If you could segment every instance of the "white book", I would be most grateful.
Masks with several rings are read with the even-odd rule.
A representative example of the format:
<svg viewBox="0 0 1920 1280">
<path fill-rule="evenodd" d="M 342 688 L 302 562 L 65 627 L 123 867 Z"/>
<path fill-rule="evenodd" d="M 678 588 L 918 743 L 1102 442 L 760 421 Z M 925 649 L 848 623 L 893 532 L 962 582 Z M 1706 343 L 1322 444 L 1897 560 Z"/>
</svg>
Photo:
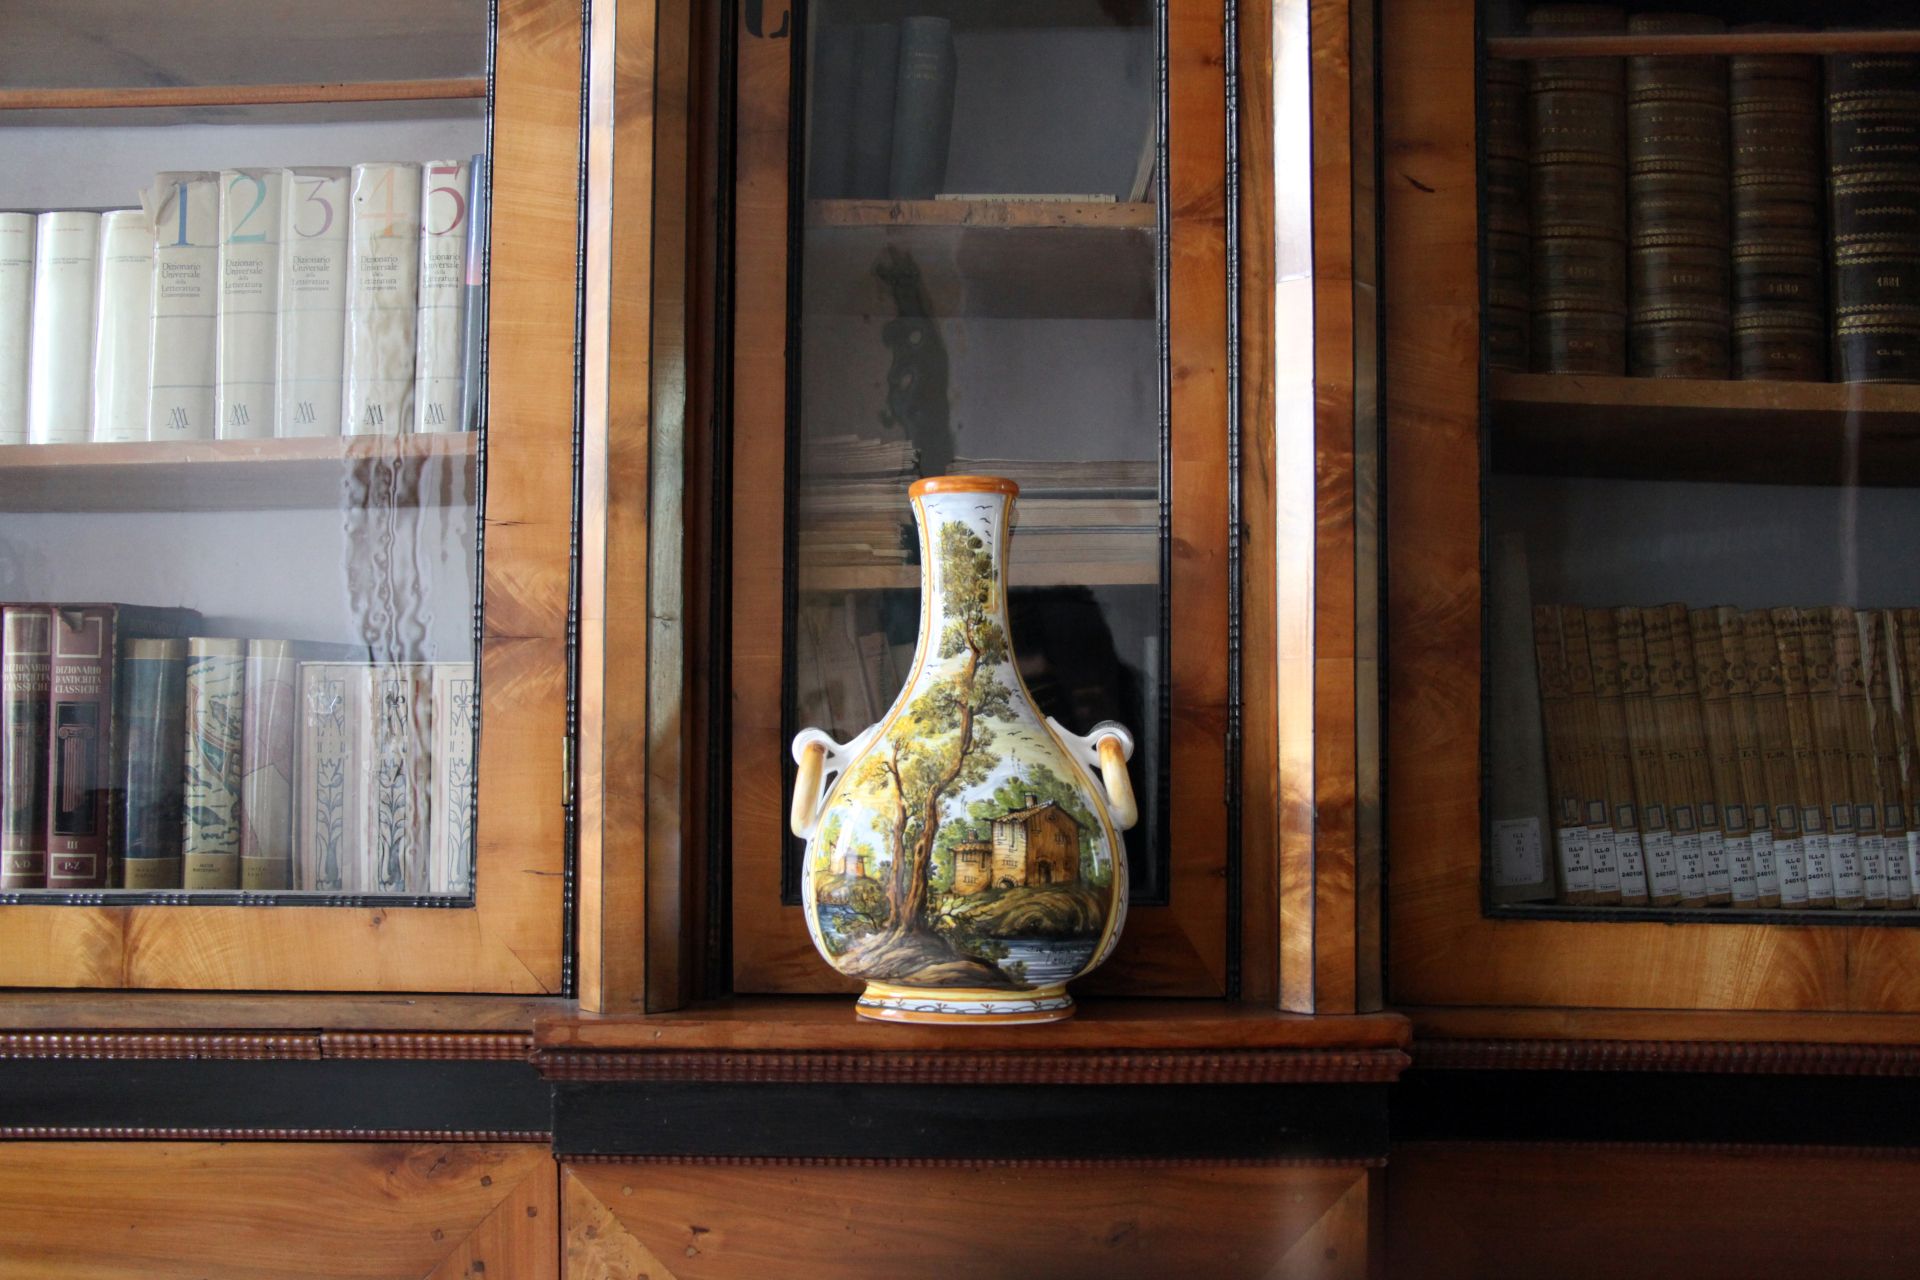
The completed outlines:
<svg viewBox="0 0 1920 1280">
<path fill-rule="evenodd" d="M 431 671 L 425 664 L 393 663 L 373 668 L 373 787 L 370 842 L 371 863 L 365 892 L 384 894 L 418 894 L 427 892 L 430 820 L 429 755 L 433 739 Z"/>
<path fill-rule="evenodd" d="M 420 238 L 421 172 L 418 164 L 400 162 L 359 164 L 352 169 L 345 357 L 346 387 L 342 429 L 344 434 L 396 434 L 410 431 L 414 414 L 414 372 Z"/>
<path fill-rule="evenodd" d="M 37 218 L 29 382 L 29 436 L 32 443 L 78 443 L 88 441 L 91 429 L 91 362 L 100 214 L 90 212 L 48 212 Z"/>
<path fill-rule="evenodd" d="M 216 433 L 220 439 L 271 438 L 277 434 L 277 337 L 279 314 L 281 212 L 284 203 L 286 172 L 278 168 L 223 170 L 219 177 L 219 246 L 216 333 Z"/>
<path fill-rule="evenodd" d="M 29 441 L 29 377 L 36 217 L 30 213 L 0 212 L 0 444 L 23 444 Z"/>
<path fill-rule="evenodd" d="M 294 888 L 315 892 L 356 893 L 365 891 L 367 816 L 369 800 L 369 727 L 372 703 L 372 668 L 364 663 L 304 662 L 300 666 L 298 794 L 293 876 Z"/>
<path fill-rule="evenodd" d="M 423 181 L 416 348 L 414 430 L 423 433 L 461 430 L 464 353 L 465 271 L 468 235 L 470 168 L 469 160 L 427 161 Z"/>
<path fill-rule="evenodd" d="M 279 432 L 283 437 L 339 435 L 342 421 L 349 202 L 349 169 L 313 167 L 290 169 L 282 207 L 278 339 Z"/>
<path fill-rule="evenodd" d="M 474 714 L 477 706 L 473 664 L 469 662 L 443 662 L 432 665 L 432 722 L 434 747 L 429 767 L 431 786 L 428 893 L 464 895 L 472 891 L 474 836 Z"/>
<path fill-rule="evenodd" d="M 181 171 L 157 173 L 154 186 L 143 194 L 142 203 L 154 227 L 155 245 L 149 345 L 149 440 L 213 439 L 215 435 L 216 326 L 218 287 L 219 174 Z"/>
<path fill-rule="evenodd" d="M 99 442 L 146 441 L 149 427 L 149 394 L 148 371 L 154 235 L 144 210 L 126 209 L 102 214 L 92 364 L 92 440 Z"/>
</svg>

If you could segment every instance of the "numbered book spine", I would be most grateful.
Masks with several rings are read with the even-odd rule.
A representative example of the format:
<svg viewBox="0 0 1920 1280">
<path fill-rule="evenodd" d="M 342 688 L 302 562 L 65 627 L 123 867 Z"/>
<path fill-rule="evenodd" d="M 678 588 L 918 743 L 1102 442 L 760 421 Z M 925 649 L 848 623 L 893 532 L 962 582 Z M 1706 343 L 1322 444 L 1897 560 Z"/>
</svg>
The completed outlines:
<svg viewBox="0 0 1920 1280">
<path fill-rule="evenodd" d="M 1582 906 L 1594 902 L 1594 891 L 1590 841 L 1586 822 L 1577 730 L 1573 720 L 1567 667 L 1560 626 L 1560 610 L 1555 606 L 1541 605 L 1532 612 L 1543 721 L 1547 747 L 1549 789 L 1553 819 L 1553 838 L 1560 886 L 1559 901 Z"/>
<path fill-rule="evenodd" d="M 104 442 L 145 441 L 148 435 L 149 413 L 148 362 L 154 243 L 152 227 L 143 210 L 108 211 L 101 218 L 91 375 L 91 439 Z"/>
<path fill-rule="evenodd" d="M 124 748 L 123 779 L 124 887 L 131 890 L 179 889 L 182 885 L 182 814 L 184 781 L 186 642 L 178 639 L 129 640 L 122 668 Z"/>
<path fill-rule="evenodd" d="M 234 639 L 196 637 L 188 639 L 184 749 L 183 886 L 188 889 L 236 889 L 240 887 L 240 792 L 246 641 Z"/>
<path fill-rule="evenodd" d="M 442 432 L 460 430 L 462 410 L 463 340 L 471 167 L 466 160 L 429 161 L 425 166 L 420 223 L 418 310 L 416 325 L 416 386 L 413 431 Z"/>
<path fill-rule="evenodd" d="M 1782 672 L 1781 653 L 1771 615 L 1765 610 L 1743 612 L 1740 619 L 1751 713 L 1762 766 L 1764 797 L 1769 807 L 1771 846 L 1779 882 L 1780 906 L 1793 908 L 1809 906 L 1806 851 L 1801 829 L 1801 792 L 1795 747 Z"/>
<path fill-rule="evenodd" d="M 1835 55 L 1826 58 L 1826 115 L 1830 233 L 1833 377 L 1840 382 L 1920 382 L 1920 207 L 1911 196 L 1920 185 L 1920 57 L 1875 53 Z"/>
<path fill-rule="evenodd" d="M 1797 611 L 1806 675 L 1814 743 L 1818 764 L 1836 908 L 1855 909 L 1865 905 L 1854 809 L 1849 792 L 1849 762 L 1836 677 L 1836 656 L 1832 610 L 1822 607 Z"/>
<path fill-rule="evenodd" d="M 1728 90 L 1724 57 L 1642 56 L 1627 59 L 1627 119 L 1629 290 L 1629 371 L 1639 377 L 1726 378 L 1730 349 Z M 1720 20 L 1683 14 L 1638 14 L 1629 19 L 1628 30 L 1635 35 L 1698 34 L 1724 30 Z"/>
<path fill-rule="evenodd" d="M 1654 703 L 1644 616 L 1640 609 L 1630 606 L 1612 610 L 1620 664 L 1622 694 L 1648 879 L 1650 905 L 1673 906 L 1683 900 L 1679 854 L 1668 819 L 1669 799 L 1665 745 Z"/>
<path fill-rule="evenodd" d="M 432 740 L 432 695 L 430 669 L 420 664 L 387 664 L 374 669 L 374 751 L 373 862 L 369 892 L 385 894 L 423 893 L 427 890 L 430 819 L 428 761 Z"/>
<path fill-rule="evenodd" d="M 475 770 L 475 714 L 478 708 L 473 663 L 434 663 L 432 668 L 432 723 L 434 747 L 429 769 L 432 785 L 430 812 L 431 836 L 427 891 L 434 894 L 467 895 L 473 891 Z"/>
<path fill-rule="evenodd" d="M 219 180 L 219 239 L 216 359 L 216 432 L 221 439 L 270 438 L 276 436 L 279 399 L 277 383 L 277 340 L 281 270 L 281 224 L 286 188 L 286 171 L 279 169 L 222 170 Z"/>
<path fill-rule="evenodd" d="M 477 154 L 471 159 L 462 333 L 462 400 L 460 430 L 478 431 L 484 412 L 484 357 L 486 337 L 486 316 L 489 203 L 488 163 L 485 154 Z"/>
<path fill-rule="evenodd" d="M 1700 668 L 1695 654 L 1689 610 L 1681 603 L 1665 606 L 1672 637 L 1681 701 L 1677 708 L 1687 745 L 1689 795 L 1693 799 L 1703 859 L 1707 870 L 1709 905 L 1727 905 L 1731 900 L 1731 873 L 1724 823 L 1713 778 L 1710 747 L 1705 728 Z"/>
<path fill-rule="evenodd" d="M 1770 611 L 1777 649 L 1794 770 L 1796 807 L 1807 882 L 1807 907 L 1829 908 L 1835 905 L 1834 877 L 1819 749 L 1808 683 L 1807 663 L 1799 609 L 1784 606 Z"/>
<path fill-rule="evenodd" d="M 0 212 L 0 445 L 29 443 L 30 436 L 29 380 L 36 230 L 36 216 L 27 213 Z"/>
<path fill-rule="evenodd" d="M 1914 903 L 1906 838 L 1906 804 L 1900 770 L 1900 725 L 1893 715 L 1892 694 L 1898 642 L 1897 627 L 1891 610 L 1866 610 L 1857 614 L 1867 687 L 1868 732 L 1873 756 L 1874 784 L 1879 803 L 1880 836 L 1887 884 L 1887 905 L 1894 909 L 1910 909 Z"/>
<path fill-rule="evenodd" d="M 1773 840 L 1773 824 L 1759 727 L 1754 708 L 1752 676 L 1743 619 L 1738 609 L 1723 605 L 1712 610 L 1718 628 L 1725 673 L 1727 711 L 1734 752 L 1734 795 L 1742 812 L 1751 853 L 1757 905 L 1763 908 L 1780 906 L 1780 884 Z"/>
<path fill-rule="evenodd" d="M 1485 296 L 1481 325 L 1488 366 L 1523 372 L 1529 368 L 1530 255 L 1527 72 L 1523 63 L 1488 60 L 1481 93 L 1486 136 L 1483 184 L 1485 198 L 1484 257 Z"/>
<path fill-rule="evenodd" d="M 345 361 L 347 383 L 342 428 L 344 434 L 401 434 L 411 429 L 414 414 L 416 325 L 420 246 L 421 166 L 409 162 L 354 165 L 351 180 Z"/>
<path fill-rule="evenodd" d="M 1669 611 L 1664 605 L 1642 609 L 1647 667 L 1666 783 L 1667 814 L 1679 870 L 1681 904 L 1689 906 L 1707 906 L 1710 894 L 1706 843 L 1702 837 L 1700 803 L 1702 789 L 1694 779 L 1694 743 L 1687 712 L 1696 706 L 1696 697 L 1683 673 L 1683 659 L 1676 651 L 1677 637 Z"/>
<path fill-rule="evenodd" d="M 305 662 L 300 665 L 300 703 L 299 794 L 295 854 L 295 887 L 305 891 L 351 893 L 361 892 L 370 761 L 366 754 L 367 736 L 363 731 L 370 717 L 372 690 L 371 668 L 362 663 Z"/>
<path fill-rule="evenodd" d="M 286 640 L 254 639 L 247 642 L 244 679 L 240 779 L 240 888 L 251 890 L 278 890 L 292 887 L 295 726 L 297 665 L 292 645 Z"/>
<path fill-rule="evenodd" d="M 215 435 L 216 328 L 218 305 L 219 174 L 210 172 L 168 172 L 157 175 L 154 186 L 143 195 L 143 206 L 155 230 L 154 271 L 150 310 L 149 385 L 149 440 L 213 439 Z"/>
<path fill-rule="evenodd" d="M 1827 371 L 1825 248 L 1822 236 L 1823 172 L 1820 64 L 1816 56 L 1744 55 L 1730 58 L 1729 88 L 1732 213 L 1733 371 L 1738 378 L 1823 381 Z"/>
<path fill-rule="evenodd" d="M 1836 606 L 1830 610 L 1834 656 L 1833 676 L 1845 759 L 1843 802 L 1850 810 L 1864 902 L 1868 908 L 1887 908 L 1889 895 L 1880 811 L 1877 766 L 1873 748 L 1866 653 L 1860 628 L 1860 615 L 1846 606 Z"/>
<path fill-rule="evenodd" d="M 1584 608 L 1564 606 L 1556 608 L 1568 675 L 1569 710 L 1575 736 L 1576 765 L 1580 781 L 1582 813 L 1585 820 L 1593 882 L 1593 902 L 1604 905 L 1617 905 L 1621 900 L 1620 870 L 1606 795 L 1606 760 L 1601 740 L 1594 676 Z"/>
<path fill-rule="evenodd" d="M 7 606 L 0 613 L 0 690 L 5 702 L 4 795 L 0 795 L 0 889 L 34 889 L 46 887 L 48 718 L 51 663 L 51 611 L 44 606 Z"/>
<path fill-rule="evenodd" d="M 100 214 L 88 212 L 41 213 L 37 220 L 29 384 L 29 436 L 33 443 L 78 443 L 88 441 L 91 430 L 91 368 Z"/>
<path fill-rule="evenodd" d="M 1535 371 L 1619 374 L 1626 372 L 1625 74 L 1621 58 L 1537 59 L 1529 64 L 1530 221 L 1532 232 L 1532 360 Z M 1535 35 L 1595 35 L 1625 30 L 1622 10 L 1606 5 L 1554 4 L 1528 10 L 1528 30 Z"/>
<path fill-rule="evenodd" d="M 890 170 L 890 196 L 896 199 L 930 199 L 943 189 L 948 158 L 955 85 L 956 59 L 950 20 L 937 17 L 911 16 L 900 19 L 898 61 Z"/>
<path fill-rule="evenodd" d="M 1688 613 L 1702 721 L 1705 732 L 1713 804 L 1723 838 L 1723 857 L 1733 906 L 1748 908 L 1759 906 L 1760 895 L 1747 807 L 1742 787 L 1730 686 L 1731 665 L 1738 665 L 1737 637 L 1733 638 L 1734 659 L 1730 666 L 1728 637 L 1723 634 L 1720 612 L 1714 609 L 1697 609 Z"/>
<path fill-rule="evenodd" d="M 1618 645 L 1610 610 L 1589 608 L 1585 611 L 1586 637 L 1593 677 L 1594 711 L 1603 764 L 1604 794 L 1618 870 L 1620 901 L 1626 905 L 1647 905 L 1649 889 L 1632 774 L 1632 762 L 1621 690 L 1621 675 Z"/>
<path fill-rule="evenodd" d="M 111 863 L 109 837 L 112 792 L 114 628 L 111 608 L 52 609 L 49 715 L 47 885 L 50 889 L 106 888 L 110 882 Z"/>
<path fill-rule="evenodd" d="M 280 311 L 277 339 L 278 431 L 287 438 L 340 435 L 343 416 L 344 361 L 349 217 L 349 171 L 344 168 L 305 167 L 288 170 L 281 210 L 278 300 Z"/>
</svg>

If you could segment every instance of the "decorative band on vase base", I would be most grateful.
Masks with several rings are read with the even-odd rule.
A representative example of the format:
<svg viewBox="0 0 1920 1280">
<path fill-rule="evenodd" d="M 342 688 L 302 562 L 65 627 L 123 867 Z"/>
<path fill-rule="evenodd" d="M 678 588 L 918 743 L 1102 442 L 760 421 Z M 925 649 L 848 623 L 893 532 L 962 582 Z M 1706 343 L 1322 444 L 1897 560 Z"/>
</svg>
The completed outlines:
<svg viewBox="0 0 1920 1280">
<path fill-rule="evenodd" d="M 1055 1022 L 1072 1017 L 1076 1006 L 1061 984 L 1018 993 L 985 989 L 918 989 L 873 982 L 862 993 L 856 1005 L 858 1016 L 869 1020 L 923 1024 L 1002 1025 Z"/>
</svg>

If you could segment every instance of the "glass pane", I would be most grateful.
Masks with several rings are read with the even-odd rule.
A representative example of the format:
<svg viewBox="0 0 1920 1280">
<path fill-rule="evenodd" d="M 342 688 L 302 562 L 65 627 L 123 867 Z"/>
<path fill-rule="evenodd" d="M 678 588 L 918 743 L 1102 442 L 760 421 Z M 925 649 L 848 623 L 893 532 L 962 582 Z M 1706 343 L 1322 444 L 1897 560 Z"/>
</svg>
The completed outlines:
<svg viewBox="0 0 1920 1280">
<path fill-rule="evenodd" d="M 238 2 L 162 7 L 125 0 L 10 5 L 0 66 L 0 476 L 0 653 L 6 712 L 0 742 L 0 900 L 60 902 L 139 893 L 155 901 L 470 901 L 477 703 L 474 679 L 490 11 L 485 0 L 307 6 Z"/>
<path fill-rule="evenodd" d="M 1139 740 L 1132 764 L 1143 820 L 1127 838 L 1135 901 L 1165 898 L 1164 611 L 1162 477 L 1165 383 L 1162 357 L 1159 14 L 1144 1 L 942 4 L 843 0 L 813 6 L 806 73 L 805 196 L 799 233 L 798 380 L 795 414 L 790 726 L 822 725 L 844 740 L 883 716 L 904 681 L 917 630 L 919 569 L 907 487 L 916 476 L 994 474 L 1019 483 L 1010 567 L 1012 641 L 1026 682 L 1043 711 L 1079 733 L 1108 718 L 1130 726 Z M 788 858 L 787 885 L 797 894 L 799 845 Z"/>
<path fill-rule="evenodd" d="M 1602 915 L 1665 907 L 1713 918 L 1777 910 L 1882 913 L 1916 904 L 1920 701 L 1920 585 L 1907 544 L 1920 513 L 1920 388 L 1920 57 L 1881 12 L 1858 6 L 1796 7 L 1800 26 L 1749 26 L 1750 10 L 1726 4 L 1690 14 L 1572 4 L 1489 12 L 1492 46 L 1482 87 L 1489 566 L 1489 900 L 1499 908 L 1570 908 Z M 1608 56 L 1583 56 L 1578 40 L 1601 37 Z"/>
</svg>

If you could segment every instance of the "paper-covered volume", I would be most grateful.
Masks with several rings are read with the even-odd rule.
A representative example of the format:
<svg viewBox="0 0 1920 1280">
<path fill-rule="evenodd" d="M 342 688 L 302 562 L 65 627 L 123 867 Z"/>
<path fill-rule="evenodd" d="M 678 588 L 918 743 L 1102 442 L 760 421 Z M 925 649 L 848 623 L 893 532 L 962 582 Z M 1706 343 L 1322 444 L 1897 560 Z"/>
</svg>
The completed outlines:
<svg viewBox="0 0 1920 1280">
<path fill-rule="evenodd" d="M 281 212 L 286 188 L 286 170 L 268 168 L 225 170 L 219 176 L 219 241 L 216 361 L 216 434 L 223 439 L 275 437 L 278 405 L 276 342 L 279 314 Z"/>
<path fill-rule="evenodd" d="M 250 891 L 291 888 L 296 695 L 296 662 L 292 644 L 286 640 L 256 639 L 248 641 L 245 665 L 241 755 L 240 854 L 241 887 Z"/>
<path fill-rule="evenodd" d="M 148 437 L 149 403 L 148 369 L 154 238 L 151 225 L 142 209 L 110 210 L 101 216 L 92 369 L 92 440 L 102 442 L 145 441 Z"/>
<path fill-rule="evenodd" d="M 427 161 L 423 177 L 415 371 L 415 412 L 412 429 L 419 432 L 458 431 L 462 424 L 463 343 L 466 282 L 465 266 L 470 214 L 470 163 L 466 160 Z"/>
<path fill-rule="evenodd" d="M 29 437 L 33 443 L 76 443 L 88 441 L 91 429 L 91 362 L 100 214 L 88 212 L 49 212 L 38 216 L 29 379 Z"/>
<path fill-rule="evenodd" d="M 44 606 L 8 605 L 0 613 L 0 705 L 4 711 L 4 773 L 0 775 L 0 889 L 45 888 L 46 879 L 46 775 L 51 654 L 51 610 Z"/>
<path fill-rule="evenodd" d="M 384 894 L 423 893 L 428 887 L 429 810 L 430 802 L 428 765 L 432 736 L 431 669 L 423 664 L 384 664 L 374 668 L 373 731 L 373 765 L 374 787 L 369 846 L 373 860 L 367 891 Z"/>
<path fill-rule="evenodd" d="M 414 383 L 422 186 L 420 166 L 410 162 L 356 164 L 352 169 L 345 356 L 346 394 L 342 421 L 344 434 L 399 434 L 411 429 L 414 412 Z"/>
<path fill-rule="evenodd" d="M 340 434 L 342 418 L 349 207 L 349 170 L 345 168 L 307 167 L 288 170 L 280 227 L 280 321 L 277 334 L 280 436 L 328 436 Z"/>
<path fill-rule="evenodd" d="M 0 212 L 0 445 L 29 442 L 29 374 L 36 218 L 28 213 Z"/>
<path fill-rule="evenodd" d="M 138 639 L 128 642 L 122 665 L 122 712 L 125 741 L 123 777 L 124 886 L 129 889 L 175 889 L 181 887 L 181 832 L 184 746 L 184 701 L 186 642 L 180 639 Z"/>
<path fill-rule="evenodd" d="M 477 705 L 473 663 L 435 663 L 432 669 L 432 690 L 431 831 L 427 889 L 430 893 L 464 895 L 473 889 L 474 811 L 474 717 Z"/>
<path fill-rule="evenodd" d="M 186 889 L 236 889 L 240 887 L 240 781 L 246 640 L 196 637 L 189 639 L 185 691 L 183 865 L 183 884 Z"/>
<path fill-rule="evenodd" d="M 372 668 L 362 663 L 304 662 L 299 667 L 299 704 L 300 727 L 294 887 L 315 892 L 349 893 L 362 891 L 369 775 L 367 730 L 372 701 Z"/>
<path fill-rule="evenodd" d="M 216 326 L 218 287 L 219 174 L 211 172 L 163 172 L 141 199 L 154 229 L 154 268 L 150 312 L 149 380 L 151 389 L 148 438 L 154 440 L 212 439 L 215 435 Z"/>
</svg>

